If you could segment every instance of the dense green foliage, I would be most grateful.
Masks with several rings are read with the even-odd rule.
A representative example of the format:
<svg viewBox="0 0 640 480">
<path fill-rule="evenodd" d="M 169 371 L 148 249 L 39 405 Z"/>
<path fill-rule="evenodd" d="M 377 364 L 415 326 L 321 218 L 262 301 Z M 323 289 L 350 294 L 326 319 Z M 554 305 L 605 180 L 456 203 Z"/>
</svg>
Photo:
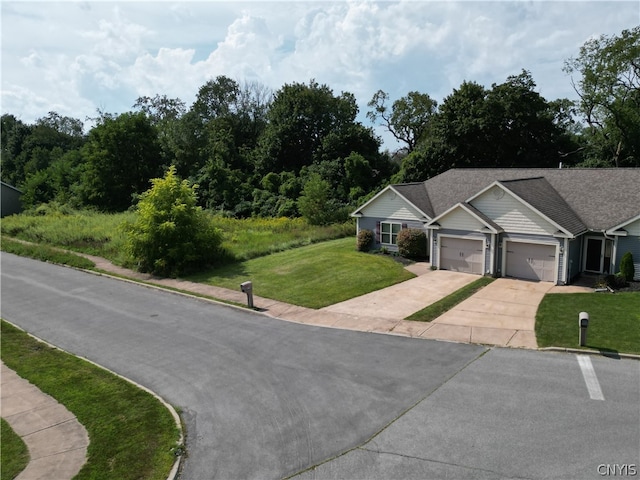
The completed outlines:
<svg viewBox="0 0 640 480">
<path fill-rule="evenodd" d="M 387 129 L 403 145 L 397 153 L 381 152 L 381 140 L 358 120 L 358 102 L 350 92 L 334 93 L 330 87 L 316 82 L 286 84 L 274 92 L 257 82 L 241 84 L 223 75 L 208 81 L 199 88 L 192 105 L 160 94 L 137 98 L 131 111 L 116 115 L 100 112 L 91 129 L 84 135 L 82 121 L 51 112 L 30 126 L 10 114 L 1 115 L 1 179 L 23 191 L 23 202 L 30 208 L 49 201 L 112 212 L 126 211 L 154 179 L 174 165 L 177 175 L 199 185 L 198 205 L 237 218 L 305 215 L 314 222 L 332 221 L 309 213 L 310 198 L 304 186 L 314 186 L 330 210 L 341 211 L 355 207 L 390 182 L 421 181 L 455 167 L 557 167 L 561 161 L 565 166 L 640 166 L 640 73 L 637 61 L 640 49 L 640 26 L 614 36 L 591 39 L 582 46 L 577 57 L 567 61 L 566 71 L 581 77 L 574 80 L 579 102 L 562 99 L 548 100 L 541 96 L 531 75 L 526 69 L 489 88 L 466 80 L 438 105 L 427 93 L 412 91 L 394 101 L 381 89 L 370 99 L 367 117 Z"/>
<path fill-rule="evenodd" d="M 194 268 L 212 265 L 223 253 L 221 248 L 222 234 L 215 226 L 211 218 L 197 204 L 196 187 L 189 185 L 188 181 L 179 179 L 176 174 L 175 167 L 171 167 L 164 178 L 152 179 L 152 188 L 142 194 L 137 206 L 137 217 L 134 222 L 124 225 L 128 236 L 126 246 L 128 252 L 134 260 L 139 270 L 163 276 L 175 276 Z"/>
<path fill-rule="evenodd" d="M 38 341 L 24 332 L 2 320 L 0 337 L 2 360 L 10 368 L 64 405 L 87 430 L 90 440 L 87 453 L 87 461 L 74 479 L 166 479 L 174 463 L 179 432 L 172 415 L 158 399 L 129 382 L 97 366 Z"/>
<path fill-rule="evenodd" d="M 623 278 L 627 281 L 632 281 L 635 275 L 635 268 L 633 260 L 632 252 L 626 252 L 622 257 L 620 263 L 620 273 Z"/>
<path fill-rule="evenodd" d="M 427 258 L 427 241 L 426 234 L 423 230 L 417 229 L 405 228 L 400 231 L 397 237 L 398 253 L 403 256 L 409 258 L 418 259 Z"/>
</svg>

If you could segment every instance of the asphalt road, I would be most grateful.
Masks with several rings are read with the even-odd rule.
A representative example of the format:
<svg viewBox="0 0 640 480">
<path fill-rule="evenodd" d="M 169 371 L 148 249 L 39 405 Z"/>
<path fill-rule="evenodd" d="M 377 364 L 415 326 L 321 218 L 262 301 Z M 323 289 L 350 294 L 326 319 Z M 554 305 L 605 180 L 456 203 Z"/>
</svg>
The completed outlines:
<svg viewBox="0 0 640 480">
<path fill-rule="evenodd" d="M 590 357 L 593 369 L 590 387 L 576 355 L 483 347 L 322 328 L 283 322 L 257 314 L 1 253 L 1 317 L 62 348 L 88 358 L 142 384 L 182 409 L 187 428 L 188 456 L 182 478 L 191 479 L 280 478 L 298 474 L 297 478 L 425 479 L 430 478 L 603 478 L 603 472 L 640 471 L 640 361 Z M 593 398 L 593 377 L 603 398 Z"/>
</svg>

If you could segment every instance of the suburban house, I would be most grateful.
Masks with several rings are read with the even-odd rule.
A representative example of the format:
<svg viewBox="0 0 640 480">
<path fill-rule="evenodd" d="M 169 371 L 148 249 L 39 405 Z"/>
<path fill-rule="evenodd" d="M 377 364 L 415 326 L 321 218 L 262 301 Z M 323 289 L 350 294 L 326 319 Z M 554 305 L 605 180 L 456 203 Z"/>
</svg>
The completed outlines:
<svg viewBox="0 0 640 480">
<path fill-rule="evenodd" d="M 453 169 L 423 182 L 389 185 L 351 214 L 357 218 L 357 230 L 368 229 L 375 232 L 376 248 L 386 247 L 390 251 L 397 250 L 397 233 L 404 228 L 422 229 L 426 232 L 431 265 L 437 268 L 483 275 L 504 276 L 566 284 L 582 272 L 595 274 L 618 273 L 621 256 L 626 252 L 632 252 L 636 277 L 640 280 L 640 168 L 612 169 L 488 169 Z"/>
<path fill-rule="evenodd" d="M 0 218 L 10 215 L 22 212 L 22 206 L 20 198 L 22 192 L 9 184 L 0 181 Z"/>
</svg>

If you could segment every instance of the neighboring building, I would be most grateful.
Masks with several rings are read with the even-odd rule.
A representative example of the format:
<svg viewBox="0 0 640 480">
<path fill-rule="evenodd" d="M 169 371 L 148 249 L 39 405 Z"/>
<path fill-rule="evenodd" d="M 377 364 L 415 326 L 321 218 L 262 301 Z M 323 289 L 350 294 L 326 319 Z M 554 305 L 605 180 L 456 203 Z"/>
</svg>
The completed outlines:
<svg viewBox="0 0 640 480">
<path fill-rule="evenodd" d="M 0 182 L 0 217 L 3 217 L 22 212 L 22 205 L 20 199 L 22 192 L 14 187 L 4 182 Z"/>
<path fill-rule="evenodd" d="M 618 272 L 620 259 L 625 252 L 632 251 L 637 279 L 640 279 L 640 168 L 621 169 L 453 169 L 424 182 L 390 185 L 356 210 L 352 215 L 357 218 L 357 228 L 375 231 L 376 248 L 397 249 L 396 236 L 401 228 L 418 228 L 426 231 L 431 264 L 437 268 L 471 273 L 513 277 L 566 284 L 582 272 L 601 274 Z"/>
</svg>

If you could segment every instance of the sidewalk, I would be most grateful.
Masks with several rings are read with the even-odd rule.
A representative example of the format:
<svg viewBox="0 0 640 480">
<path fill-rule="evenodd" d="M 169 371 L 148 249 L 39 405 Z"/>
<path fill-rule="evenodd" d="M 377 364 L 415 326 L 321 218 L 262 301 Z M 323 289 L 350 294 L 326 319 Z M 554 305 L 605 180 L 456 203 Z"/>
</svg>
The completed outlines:
<svg viewBox="0 0 640 480">
<path fill-rule="evenodd" d="M 30 460 L 27 466 L 15 479 L 20 480 L 51 479 L 64 480 L 73 478 L 80 470 L 85 463 L 89 437 L 84 427 L 77 420 L 75 416 L 53 398 L 43 392 L 0 362 L 0 386 L 1 416 L 22 439 L 29 450 Z"/>
</svg>

